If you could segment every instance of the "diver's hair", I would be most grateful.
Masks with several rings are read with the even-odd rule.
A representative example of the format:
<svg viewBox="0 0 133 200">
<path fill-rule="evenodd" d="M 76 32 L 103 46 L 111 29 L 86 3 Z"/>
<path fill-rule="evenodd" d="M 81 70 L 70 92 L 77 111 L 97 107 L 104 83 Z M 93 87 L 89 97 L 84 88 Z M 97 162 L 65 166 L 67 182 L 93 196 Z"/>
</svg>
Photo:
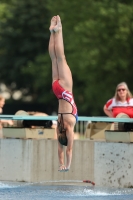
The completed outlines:
<svg viewBox="0 0 133 200">
<path fill-rule="evenodd" d="M 58 136 L 58 140 L 61 145 L 67 146 L 68 141 L 65 133 L 60 133 Z"/>
<path fill-rule="evenodd" d="M 120 86 L 125 86 L 123 87 L 127 90 L 127 94 L 126 99 L 129 100 L 127 99 L 132 98 L 132 93 L 130 91 L 126 82 L 123 82 L 119 83 L 116 87 L 115 93 L 114 97 L 117 102 L 118 100 L 119 102 L 120 98 L 118 94 L 118 91 L 117 91 Z"/>
</svg>

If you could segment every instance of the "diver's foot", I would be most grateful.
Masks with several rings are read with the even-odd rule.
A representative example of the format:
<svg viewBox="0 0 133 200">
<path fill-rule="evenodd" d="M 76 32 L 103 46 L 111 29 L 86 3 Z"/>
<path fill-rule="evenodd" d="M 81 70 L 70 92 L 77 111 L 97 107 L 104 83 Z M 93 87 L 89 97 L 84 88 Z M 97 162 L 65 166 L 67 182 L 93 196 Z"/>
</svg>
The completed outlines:
<svg viewBox="0 0 133 200">
<path fill-rule="evenodd" d="M 55 27 L 57 24 L 57 16 L 53 16 L 55 17 L 52 17 L 50 27 L 49 28 L 50 32 L 53 32 Z"/>
<path fill-rule="evenodd" d="M 54 31 L 57 32 L 62 29 L 62 27 L 61 20 L 59 15 L 57 15 L 57 23 L 55 27 L 54 26 Z"/>
</svg>

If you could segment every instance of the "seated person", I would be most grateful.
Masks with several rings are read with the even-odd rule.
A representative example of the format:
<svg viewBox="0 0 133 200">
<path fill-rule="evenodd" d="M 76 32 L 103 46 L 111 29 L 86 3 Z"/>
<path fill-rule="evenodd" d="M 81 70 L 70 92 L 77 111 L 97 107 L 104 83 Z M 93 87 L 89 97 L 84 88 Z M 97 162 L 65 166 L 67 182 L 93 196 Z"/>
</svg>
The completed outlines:
<svg viewBox="0 0 133 200">
<path fill-rule="evenodd" d="M 35 111 L 37 112 L 31 111 L 29 111 L 28 114 L 34 116 L 48 116 L 48 114 L 41 112 Z M 52 119 L 52 124 L 51 128 L 56 128 L 57 126 L 57 121 L 53 120 Z M 32 126 L 32 128 L 33 128 L 33 127 Z"/>
<path fill-rule="evenodd" d="M 0 121 L 0 128 L 1 128 L 5 125 L 6 125 L 9 126 L 7 125 L 12 126 L 13 125 L 13 121 L 12 120 L 8 120 L 2 119 Z M 4 97 L 0 95 L 0 114 L 4 113 L 3 112 L 3 108 L 5 104 L 5 98 Z"/>
<path fill-rule="evenodd" d="M 9 126 L 7 125 L 12 126 L 13 125 L 13 121 L 11 120 L 0 119 L 0 138 L 3 138 L 3 134 L 2 129 L 4 126 Z M 4 113 L 3 112 L 3 107 L 5 104 L 5 98 L 4 97 L 0 95 L 0 114 Z"/>
<path fill-rule="evenodd" d="M 104 106 L 103 109 L 105 114 L 110 117 L 116 117 L 121 113 L 123 113 L 126 117 L 126 115 L 130 117 L 131 118 L 133 118 L 133 100 L 132 95 L 126 83 L 124 82 L 122 82 L 117 85 L 114 97 L 108 100 Z"/>
</svg>

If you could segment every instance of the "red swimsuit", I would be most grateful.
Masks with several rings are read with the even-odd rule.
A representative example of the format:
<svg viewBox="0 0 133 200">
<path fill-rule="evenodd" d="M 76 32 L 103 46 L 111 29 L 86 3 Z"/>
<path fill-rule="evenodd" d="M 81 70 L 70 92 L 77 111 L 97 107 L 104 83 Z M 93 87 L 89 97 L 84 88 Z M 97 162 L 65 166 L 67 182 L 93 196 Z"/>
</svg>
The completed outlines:
<svg viewBox="0 0 133 200">
<path fill-rule="evenodd" d="M 73 94 L 70 92 L 61 87 L 60 83 L 59 85 L 59 80 L 57 80 L 52 84 L 52 88 L 54 93 L 58 99 L 63 99 L 70 103 L 72 106 L 72 113 L 69 113 L 75 116 L 76 120 L 76 122 L 78 117 L 77 113 L 77 109 L 76 105 L 74 101 Z M 65 112 L 64 114 L 66 114 Z M 67 114 L 69 114 L 68 112 Z"/>
</svg>

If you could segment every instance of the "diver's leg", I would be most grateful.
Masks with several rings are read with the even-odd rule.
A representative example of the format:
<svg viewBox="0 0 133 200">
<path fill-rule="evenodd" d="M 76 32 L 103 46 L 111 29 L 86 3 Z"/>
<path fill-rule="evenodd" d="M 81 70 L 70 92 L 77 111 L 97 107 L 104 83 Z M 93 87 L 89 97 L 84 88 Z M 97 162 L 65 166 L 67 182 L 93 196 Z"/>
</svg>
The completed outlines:
<svg viewBox="0 0 133 200">
<path fill-rule="evenodd" d="M 52 16 L 50 27 L 49 29 L 51 33 L 49 43 L 49 48 L 48 46 L 49 52 L 49 53 L 52 63 L 52 75 L 53 83 L 54 81 L 59 79 L 58 72 L 57 61 L 55 51 L 55 38 L 54 34 L 55 34 L 53 30 L 57 23 L 57 20 L 55 15 L 53 18 Z"/>
<path fill-rule="evenodd" d="M 65 55 L 64 52 L 64 45 L 63 41 L 62 26 L 61 21 L 59 16 L 57 16 L 57 24 L 54 29 L 55 33 L 55 50 L 57 61 L 59 75 L 60 83 L 65 89 L 70 91 L 71 93 L 72 91 L 72 84 L 73 86 L 72 75 L 70 69 L 66 61 Z"/>
</svg>

